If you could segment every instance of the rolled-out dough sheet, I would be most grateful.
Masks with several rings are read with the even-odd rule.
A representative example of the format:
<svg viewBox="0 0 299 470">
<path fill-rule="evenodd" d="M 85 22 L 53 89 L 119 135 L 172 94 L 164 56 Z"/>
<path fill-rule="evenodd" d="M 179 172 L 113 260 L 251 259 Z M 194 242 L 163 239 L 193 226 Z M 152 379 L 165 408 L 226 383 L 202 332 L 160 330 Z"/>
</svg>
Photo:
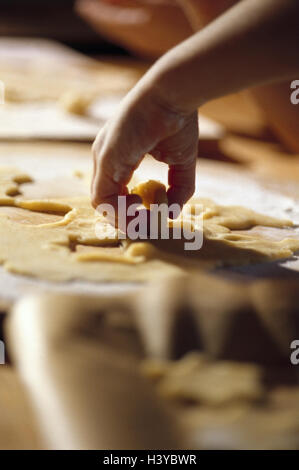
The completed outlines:
<svg viewBox="0 0 299 470">
<path fill-rule="evenodd" d="M 119 65 L 102 61 L 93 60 L 55 42 L 43 40 L 34 40 L 4 38 L 0 40 L 0 79 L 4 87 L 4 105 L 0 105 L 0 137 L 4 139 L 52 139 L 85 140 L 92 141 L 103 124 L 103 115 L 107 106 L 106 99 L 114 108 L 124 94 L 131 89 L 143 72 L 143 67 L 126 64 Z M 67 111 L 65 104 L 69 96 L 73 96 L 74 100 L 85 100 L 88 96 L 88 101 L 97 103 L 98 113 L 87 113 L 83 117 Z M 102 98 L 104 103 L 102 107 Z"/>
<path fill-rule="evenodd" d="M 225 265 L 240 265 L 290 257 L 299 247 L 299 239 L 289 237 L 279 241 L 264 239 L 256 233 L 234 233 L 233 231 L 247 230 L 261 225 L 280 228 L 292 226 L 291 222 L 261 215 L 249 209 L 233 206 L 219 206 L 208 200 L 198 200 L 203 206 L 203 228 L 204 238 L 203 247 L 197 251 L 184 251 L 185 240 L 166 240 L 129 242 L 117 239 L 117 231 L 109 226 L 92 208 L 88 196 L 72 197 L 64 199 L 27 200 L 22 195 L 22 185 L 30 182 L 30 175 L 21 173 L 16 170 L 2 168 L 0 172 L 0 221 L 0 262 L 8 272 L 56 281 L 67 281 L 75 279 L 86 281 L 144 281 L 162 276 L 173 275 L 183 272 Z M 95 229 L 97 223 L 97 232 L 101 226 L 109 231 L 109 237 L 101 240 L 97 237 Z M 33 216 L 30 224 L 25 216 L 20 215 L 20 210 L 29 211 Z M 53 216 L 55 220 L 49 221 L 48 216 Z"/>
</svg>

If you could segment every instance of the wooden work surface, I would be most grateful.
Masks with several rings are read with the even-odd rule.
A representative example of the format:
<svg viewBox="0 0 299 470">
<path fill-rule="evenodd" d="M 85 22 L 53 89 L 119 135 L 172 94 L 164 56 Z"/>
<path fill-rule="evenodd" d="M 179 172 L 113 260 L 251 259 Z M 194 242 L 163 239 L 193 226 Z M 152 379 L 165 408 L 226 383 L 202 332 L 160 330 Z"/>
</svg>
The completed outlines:
<svg viewBox="0 0 299 470">
<path fill-rule="evenodd" d="M 211 197 L 217 202 L 225 204 L 238 203 L 266 213 L 283 216 L 291 208 L 294 221 L 297 216 L 296 209 L 299 192 L 298 188 L 299 174 L 296 156 L 288 154 L 278 143 L 268 138 L 264 118 L 245 93 L 216 101 L 204 107 L 203 113 L 210 118 L 217 120 L 227 131 L 217 143 L 208 149 L 212 156 L 240 164 L 215 162 L 203 160 L 198 170 L 198 186 L 200 195 Z M 91 172 L 91 159 L 90 144 L 81 143 L 16 141 L 12 139 L 10 142 L 2 140 L 0 144 L 0 165 L 17 167 L 32 175 L 37 182 L 35 189 L 36 198 L 41 190 L 45 191 L 45 181 L 47 180 L 46 188 L 55 192 L 56 197 L 63 196 L 63 191 L 88 193 L 88 187 L 79 186 L 74 189 L 73 170 L 80 170 L 86 173 Z M 0 448 L 42 448 L 42 441 L 36 429 L 33 415 L 25 395 L 23 387 L 11 366 L 0 366 Z M 101 294 L 109 292 L 117 294 L 138 287 L 130 284 L 101 285 L 76 281 L 67 284 L 42 281 L 6 273 L 0 266 L 0 303 L 4 312 L 19 298 L 30 292 L 55 291 Z M 278 270 L 279 276 L 290 271 L 297 273 L 298 265 L 295 261 L 281 269 L 280 263 L 272 263 L 266 266 L 243 268 L 238 274 L 254 276 L 270 276 Z M 59 57 L 65 57 L 64 51 L 56 52 Z M 204 155 L 207 151 L 207 147 L 200 149 Z M 17 62 L 19 56 L 15 52 L 14 58 Z M 153 167 L 153 176 L 159 170 Z M 62 181 L 64 189 L 61 194 Z M 149 174 L 146 168 L 146 179 Z"/>
</svg>

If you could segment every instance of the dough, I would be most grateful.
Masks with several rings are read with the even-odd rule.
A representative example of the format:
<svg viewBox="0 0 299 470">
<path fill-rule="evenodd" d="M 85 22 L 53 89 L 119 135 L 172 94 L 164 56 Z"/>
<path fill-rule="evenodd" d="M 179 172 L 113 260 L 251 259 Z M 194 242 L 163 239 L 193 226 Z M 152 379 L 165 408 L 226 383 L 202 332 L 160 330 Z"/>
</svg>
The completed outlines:
<svg viewBox="0 0 299 470">
<path fill-rule="evenodd" d="M 178 361 L 163 361 L 156 359 L 147 359 L 142 363 L 141 370 L 148 378 L 157 383 L 158 392 L 164 397 L 168 399 L 183 403 L 205 404 L 211 406 L 223 406 L 231 403 L 250 402 L 259 402 L 263 399 L 265 392 L 262 382 L 262 369 L 258 365 L 247 363 L 242 363 L 227 361 L 212 362 L 205 356 L 201 353 L 195 352 L 190 352 Z"/>
<path fill-rule="evenodd" d="M 80 115 L 85 115 L 87 111 L 89 106 L 92 102 L 94 97 L 82 93 L 80 94 L 75 92 L 71 90 L 64 93 L 60 98 L 58 102 L 59 106 L 65 111 L 69 113 Z"/>
<path fill-rule="evenodd" d="M 184 427 L 185 431 L 191 442 L 191 448 L 202 449 L 217 449 L 221 448 L 230 449 L 298 449 L 299 386 L 293 386 L 277 385 L 281 372 L 279 368 L 271 371 L 277 379 L 274 386 L 266 386 L 269 369 L 260 367 L 256 364 L 232 361 L 212 361 L 203 354 L 194 352 L 188 354 L 176 361 L 162 361 L 158 359 L 146 359 L 141 366 L 141 371 L 153 382 L 159 395 L 163 397 L 170 408 Z"/>
<path fill-rule="evenodd" d="M 236 233 L 232 230 L 243 230 L 260 225 L 279 228 L 293 225 L 290 221 L 279 220 L 259 214 L 241 207 L 229 207 L 219 206 L 208 200 L 193 201 L 203 205 L 202 215 L 204 220 L 203 232 L 204 238 L 203 247 L 197 251 L 184 251 L 185 240 L 157 240 L 137 242 L 118 239 L 118 232 L 108 224 L 91 208 L 89 197 L 75 197 L 64 199 L 27 200 L 23 197 L 21 184 L 31 181 L 31 177 L 12 169 L 0 169 L 0 206 L 5 207 L 4 211 L 0 211 L 0 263 L 10 272 L 58 281 L 76 279 L 92 281 L 143 281 L 161 276 L 173 275 L 187 271 L 198 270 L 198 268 L 251 263 L 289 257 L 299 248 L 299 240 L 290 238 L 279 241 L 264 239 L 254 233 L 250 234 Z M 103 232 L 107 235 L 100 240 L 95 234 L 95 223 Z M 188 217 L 196 228 L 198 216 L 194 213 Z M 38 223 L 37 216 L 48 215 L 42 223 Z M 21 209 L 25 210 L 23 220 L 19 213 Z M 35 216 L 31 219 L 26 218 L 30 212 Z M 181 220 L 174 222 L 181 224 L 185 216 L 183 213 Z M 56 217 L 54 221 L 49 221 L 50 216 Z"/>
<path fill-rule="evenodd" d="M 76 65 L 68 63 L 64 66 L 59 62 L 56 67 L 54 62 L 49 63 L 38 60 L 38 63 L 31 62 L 19 65 L 4 61 L 0 61 L 0 74 L 2 82 L 5 84 L 5 101 L 20 103 L 26 102 L 57 101 L 65 94 L 69 92 L 80 95 L 84 94 L 94 98 L 102 95 L 127 92 L 136 82 L 141 75 L 141 71 L 133 69 L 129 67 L 120 67 L 116 65 L 101 62 L 97 62 L 96 66 L 84 65 Z"/>
<path fill-rule="evenodd" d="M 141 197 L 143 205 L 149 210 L 151 204 L 161 204 L 163 203 L 168 204 L 168 200 L 165 186 L 161 183 L 153 180 L 149 180 L 148 182 L 139 184 L 132 189 L 131 193 L 139 195 Z"/>
</svg>

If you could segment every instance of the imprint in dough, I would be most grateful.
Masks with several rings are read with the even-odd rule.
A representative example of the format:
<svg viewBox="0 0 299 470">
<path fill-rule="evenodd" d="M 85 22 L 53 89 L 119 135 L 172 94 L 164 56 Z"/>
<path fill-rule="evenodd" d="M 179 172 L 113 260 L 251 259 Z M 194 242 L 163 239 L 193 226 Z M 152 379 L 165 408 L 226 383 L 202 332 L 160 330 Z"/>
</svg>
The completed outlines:
<svg viewBox="0 0 299 470">
<path fill-rule="evenodd" d="M 291 222 L 265 216 L 245 208 L 218 206 L 211 201 L 202 199 L 194 202 L 202 204 L 204 224 L 203 231 L 204 238 L 203 247 L 197 251 L 184 251 L 184 240 L 149 240 L 133 242 L 128 240 L 118 240 L 118 231 L 108 225 L 91 206 L 89 198 L 84 196 L 61 199 L 26 200 L 19 196 L 15 198 L 7 195 L 8 189 L 19 184 L 15 182 L 30 178 L 14 170 L 0 169 L 0 205 L 6 208 L 0 214 L 0 261 L 4 268 L 14 273 L 60 281 L 75 279 L 94 281 L 143 281 L 162 276 L 180 273 L 206 267 L 252 263 L 290 257 L 299 247 L 299 240 L 290 237 L 279 241 L 263 238 L 253 233 L 237 233 L 232 230 L 248 230 L 260 225 L 280 228 L 293 226 Z M 10 208 L 24 209 L 37 214 L 54 215 L 60 219 L 40 224 L 28 223 L 18 223 L 6 212 Z M 96 238 L 95 224 L 105 233 L 105 227 L 113 237 Z M 195 225 L 197 215 L 190 215 Z"/>
</svg>

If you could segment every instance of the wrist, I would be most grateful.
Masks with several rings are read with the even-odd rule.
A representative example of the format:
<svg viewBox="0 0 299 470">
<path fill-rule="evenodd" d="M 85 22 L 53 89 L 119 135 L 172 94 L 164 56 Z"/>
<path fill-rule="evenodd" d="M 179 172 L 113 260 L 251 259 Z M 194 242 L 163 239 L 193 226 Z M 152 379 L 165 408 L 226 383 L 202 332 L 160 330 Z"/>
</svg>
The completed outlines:
<svg viewBox="0 0 299 470">
<path fill-rule="evenodd" d="M 158 60 L 145 76 L 145 81 L 149 82 L 152 89 L 157 100 L 167 109 L 181 115 L 188 115 L 194 113 L 200 106 L 204 104 L 206 100 L 200 91 L 202 88 L 198 82 L 198 76 L 197 79 L 190 69 L 191 67 L 180 58 L 180 54 L 176 54 L 180 46 L 166 54 Z"/>
</svg>

